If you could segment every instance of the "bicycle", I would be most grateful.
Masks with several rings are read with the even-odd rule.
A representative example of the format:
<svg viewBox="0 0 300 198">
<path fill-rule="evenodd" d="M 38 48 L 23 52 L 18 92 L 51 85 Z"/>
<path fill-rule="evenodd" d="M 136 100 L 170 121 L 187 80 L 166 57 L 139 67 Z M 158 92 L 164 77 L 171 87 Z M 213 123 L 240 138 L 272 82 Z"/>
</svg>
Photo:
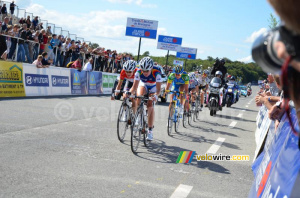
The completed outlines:
<svg viewBox="0 0 300 198">
<path fill-rule="evenodd" d="M 119 141 L 123 143 L 127 131 L 129 127 L 127 126 L 131 125 L 134 118 L 134 115 L 131 102 L 130 102 L 128 97 L 124 99 L 120 107 L 117 123 L 117 133 Z M 131 96 L 130 98 L 132 98 Z"/>
<path fill-rule="evenodd" d="M 144 138 L 144 143 L 145 147 L 148 147 L 149 145 L 149 141 L 147 140 L 148 132 L 148 112 L 146 108 L 143 106 L 147 105 L 148 100 L 153 100 L 147 95 L 145 96 L 135 96 L 135 98 L 141 99 L 141 102 L 137 109 L 133 122 L 133 124 L 131 130 L 131 149 L 134 154 L 136 154 L 141 138 L 141 134 L 143 134 Z M 154 103 L 153 106 L 154 108 Z"/>
<path fill-rule="evenodd" d="M 200 111 L 200 105 L 201 107 L 200 102 L 200 96 L 198 95 L 196 96 L 195 97 L 195 106 L 192 107 L 192 119 L 195 123 L 196 121 L 196 119 L 198 119 Z M 197 94 L 196 93 L 192 93 L 193 96 Z"/>
<path fill-rule="evenodd" d="M 179 94 L 181 94 L 184 92 L 172 91 L 170 92 L 174 94 L 171 106 L 169 111 L 168 122 L 168 135 L 171 136 L 172 129 L 173 125 L 174 122 L 175 126 L 175 132 L 179 133 L 178 132 L 178 128 L 180 123 L 180 119 L 181 119 L 179 115 L 178 106 L 179 108 L 180 104 Z"/>
<path fill-rule="evenodd" d="M 191 114 L 191 100 L 189 100 L 190 96 L 190 95 L 189 93 L 189 98 L 186 99 L 185 104 L 185 108 L 183 116 L 183 127 L 187 128 L 188 123 L 189 124 L 191 125 L 190 122 L 191 118 L 190 120 Z"/>
</svg>

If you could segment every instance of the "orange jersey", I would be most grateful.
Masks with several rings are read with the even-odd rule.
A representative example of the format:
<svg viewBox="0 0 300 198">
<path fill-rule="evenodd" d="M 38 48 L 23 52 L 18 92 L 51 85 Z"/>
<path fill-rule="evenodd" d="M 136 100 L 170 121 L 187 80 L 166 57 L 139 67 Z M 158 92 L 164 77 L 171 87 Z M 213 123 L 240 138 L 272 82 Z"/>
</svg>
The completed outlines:
<svg viewBox="0 0 300 198">
<path fill-rule="evenodd" d="M 120 74 L 120 80 L 122 80 L 122 82 L 125 78 L 126 79 L 130 82 L 133 82 L 134 80 L 134 78 L 136 71 L 139 69 L 135 68 L 134 72 L 133 70 L 133 75 L 130 77 L 128 77 L 124 69 L 123 68 Z"/>
</svg>

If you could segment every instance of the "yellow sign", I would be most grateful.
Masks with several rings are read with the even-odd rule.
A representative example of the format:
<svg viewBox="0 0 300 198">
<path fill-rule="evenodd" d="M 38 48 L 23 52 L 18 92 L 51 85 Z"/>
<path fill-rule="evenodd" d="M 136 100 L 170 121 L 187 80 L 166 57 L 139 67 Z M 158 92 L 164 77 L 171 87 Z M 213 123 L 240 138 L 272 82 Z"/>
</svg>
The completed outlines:
<svg viewBox="0 0 300 198">
<path fill-rule="evenodd" d="M 23 80 L 23 68 L 21 63 L 9 62 L 0 61 L 0 97 L 20 97 L 25 96 L 25 92 Z"/>
</svg>

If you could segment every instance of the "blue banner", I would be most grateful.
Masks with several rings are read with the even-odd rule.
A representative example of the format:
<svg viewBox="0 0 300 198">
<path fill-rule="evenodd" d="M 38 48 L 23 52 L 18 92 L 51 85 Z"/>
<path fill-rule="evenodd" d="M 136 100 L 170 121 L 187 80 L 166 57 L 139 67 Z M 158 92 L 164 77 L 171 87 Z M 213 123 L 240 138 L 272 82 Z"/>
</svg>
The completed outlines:
<svg viewBox="0 0 300 198">
<path fill-rule="evenodd" d="M 292 185 L 296 178 L 299 171 L 300 165 L 300 154 L 298 146 L 298 138 L 291 132 L 291 127 L 285 114 L 280 123 L 275 133 L 274 126 L 274 121 L 271 125 L 270 128 L 265 145 L 263 154 L 263 158 L 261 161 L 261 156 L 253 163 L 254 172 L 256 172 L 254 181 L 251 189 L 248 197 L 269 197 L 272 193 L 272 197 L 284 197 L 284 195 L 288 195 L 292 192 L 293 185 Z M 293 120 L 297 125 L 295 110 L 293 110 L 291 115 L 292 115 Z M 257 168 L 258 164 L 260 166 Z"/>
<path fill-rule="evenodd" d="M 85 71 L 79 71 L 75 69 L 70 69 L 71 71 L 71 93 L 74 94 L 87 94 L 87 72 Z"/>
<path fill-rule="evenodd" d="M 102 72 L 96 72 L 92 71 L 94 72 L 89 72 L 88 75 L 88 93 L 91 94 L 99 94 L 103 93 L 102 88 Z"/>
<path fill-rule="evenodd" d="M 35 74 L 31 74 L 25 73 L 25 82 L 26 86 L 32 86 L 45 87 L 49 87 L 49 79 L 48 75 Z"/>
<path fill-rule="evenodd" d="M 51 75 L 52 83 L 52 87 L 69 87 L 69 77 L 67 76 L 63 76 Z"/>
<path fill-rule="evenodd" d="M 157 30 L 153 30 L 143 29 L 131 27 L 127 27 L 126 30 L 126 36 L 142 37 L 143 38 L 156 39 L 157 34 Z"/>
<path fill-rule="evenodd" d="M 182 38 L 178 37 L 173 37 L 169 36 L 159 35 L 158 40 L 158 42 L 173 44 L 181 45 L 182 43 Z"/>
<path fill-rule="evenodd" d="M 196 54 L 191 54 L 187 53 L 177 52 L 176 56 L 177 58 L 190 59 L 195 60 L 196 58 Z"/>
</svg>

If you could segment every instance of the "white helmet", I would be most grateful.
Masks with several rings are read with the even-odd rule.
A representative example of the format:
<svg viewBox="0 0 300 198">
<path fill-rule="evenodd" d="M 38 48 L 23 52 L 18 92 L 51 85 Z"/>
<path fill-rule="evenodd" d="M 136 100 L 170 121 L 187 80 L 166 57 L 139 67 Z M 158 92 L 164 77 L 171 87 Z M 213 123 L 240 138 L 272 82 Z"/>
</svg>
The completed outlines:
<svg viewBox="0 0 300 198">
<path fill-rule="evenodd" d="M 145 57 L 141 59 L 139 63 L 140 69 L 143 70 L 150 71 L 152 69 L 154 64 L 152 59 L 149 57 Z"/>
<path fill-rule="evenodd" d="M 190 79 L 193 80 L 197 79 L 196 78 L 196 76 L 194 72 L 192 73 L 190 73 L 188 74 Z"/>
<path fill-rule="evenodd" d="M 126 71 L 133 71 L 136 67 L 137 64 L 136 61 L 132 60 L 130 60 L 126 61 L 123 65 L 123 69 Z"/>
<path fill-rule="evenodd" d="M 221 75 L 222 78 L 222 74 L 223 75 L 221 71 L 217 71 L 215 74 L 215 76 L 220 75 Z"/>
</svg>

